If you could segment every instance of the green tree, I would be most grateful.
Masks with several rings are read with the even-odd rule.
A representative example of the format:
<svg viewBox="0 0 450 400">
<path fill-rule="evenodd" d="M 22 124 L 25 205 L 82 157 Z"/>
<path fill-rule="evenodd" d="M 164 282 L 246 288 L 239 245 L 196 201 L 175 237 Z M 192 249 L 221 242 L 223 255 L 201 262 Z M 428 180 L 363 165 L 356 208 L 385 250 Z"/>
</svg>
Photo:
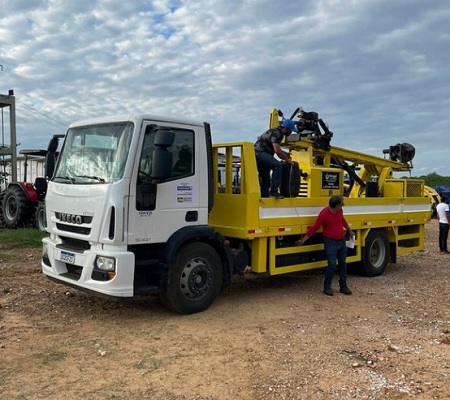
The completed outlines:
<svg viewBox="0 0 450 400">
<path fill-rule="evenodd" d="M 426 185 L 431 187 L 442 186 L 450 186 L 450 177 L 446 176 L 442 176 L 438 174 L 433 172 L 433 173 L 416 177 L 411 177 L 411 179 L 422 179 L 424 180 Z M 405 176 L 401 178 L 410 178 Z"/>
</svg>

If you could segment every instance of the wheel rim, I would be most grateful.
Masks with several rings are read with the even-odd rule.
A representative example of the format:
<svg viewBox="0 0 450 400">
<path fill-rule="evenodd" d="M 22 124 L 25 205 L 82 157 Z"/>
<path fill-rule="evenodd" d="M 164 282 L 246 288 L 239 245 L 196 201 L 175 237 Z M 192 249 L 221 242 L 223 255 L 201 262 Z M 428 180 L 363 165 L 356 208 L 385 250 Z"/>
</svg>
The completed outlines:
<svg viewBox="0 0 450 400">
<path fill-rule="evenodd" d="M 5 216 L 10 220 L 15 218 L 17 214 L 17 208 L 18 210 L 16 199 L 13 197 L 9 197 L 6 202 L 5 209 Z"/>
<path fill-rule="evenodd" d="M 386 251 L 383 241 L 380 239 L 376 239 L 372 244 L 370 248 L 369 254 L 369 258 L 371 263 L 374 268 L 381 268 L 385 259 Z"/>
<path fill-rule="evenodd" d="M 199 298 L 208 292 L 211 287 L 213 276 L 212 269 L 204 259 L 200 258 L 194 258 L 184 266 L 181 276 L 180 285 L 181 291 L 186 298 L 193 299 Z"/>
</svg>

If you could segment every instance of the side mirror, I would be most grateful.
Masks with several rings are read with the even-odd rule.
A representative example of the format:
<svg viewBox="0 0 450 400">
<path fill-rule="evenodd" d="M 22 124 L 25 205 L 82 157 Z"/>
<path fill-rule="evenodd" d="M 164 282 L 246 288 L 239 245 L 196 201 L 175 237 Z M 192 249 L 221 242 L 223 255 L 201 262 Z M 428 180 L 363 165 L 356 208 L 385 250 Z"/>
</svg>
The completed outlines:
<svg viewBox="0 0 450 400">
<path fill-rule="evenodd" d="M 50 141 L 48 147 L 48 152 L 50 152 L 55 153 L 58 147 L 59 141 L 58 137 L 55 137 L 54 135 Z"/>
<path fill-rule="evenodd" d="M 57 151 L 59 143 L 59 139 L 61 139 L 65 137 L 65 135 L 54 135 L 49 142 L 45 161 L 45 175 L 46 179 L 51 179 L 53 175 L 55 169 L 55 165 L 57 156 Z"/>
<path fill-rule="evenodd" d="M 174 143 L 175 133 L 170 128 L 166 127 L 152 126 L 156 131 L 154 142 L 155 150 L 153 151 L 152 162 L 152 174 L 151 172 L 152 183 L 160 183 L 172 176 L 173 154 L 167 149 Z"/>
<path fill-rule="evenodd" d="M 53 175 L 55 168 L 55 153 L 53 152 L 48 152 L 45 159 L 45 175 L 46 179 L 51 179 Z"/>
<path fill-rule="evenodd" d="M 156 147 L 167 148 L 171 146 L 172 146 L 175 136 L 174 132 L 169 128 L 167 127 L 159 127 L 159 125 L 156 129 L 156 133 L 154 141 L 154 146 Z"/>
<path fill-rule="evenodd" d="M 153 162 L 151 176 L 153 183 L 157 183 L 162 182 L 168 178 L 172 175 L 172 170 L 173 158 L 172 153 L 165 148 L 156 148 L 153 152 Z"/>
</svg>

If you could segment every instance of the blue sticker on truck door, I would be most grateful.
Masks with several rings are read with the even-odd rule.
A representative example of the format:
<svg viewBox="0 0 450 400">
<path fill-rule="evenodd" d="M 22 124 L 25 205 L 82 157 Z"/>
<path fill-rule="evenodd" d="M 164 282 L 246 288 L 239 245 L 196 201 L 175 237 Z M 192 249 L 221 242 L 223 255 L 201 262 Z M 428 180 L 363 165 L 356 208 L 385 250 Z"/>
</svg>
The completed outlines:
<svg viewBox="0 0 450 400">
<path fill-rule="evenodd" d="M 193 187 L 191 184 L 183 183 L 178 185 L 177 186 L 177 202 L 179 203 L 192 202 L 193 200 L 192 195 L 193 197 Z"/>
</svg>

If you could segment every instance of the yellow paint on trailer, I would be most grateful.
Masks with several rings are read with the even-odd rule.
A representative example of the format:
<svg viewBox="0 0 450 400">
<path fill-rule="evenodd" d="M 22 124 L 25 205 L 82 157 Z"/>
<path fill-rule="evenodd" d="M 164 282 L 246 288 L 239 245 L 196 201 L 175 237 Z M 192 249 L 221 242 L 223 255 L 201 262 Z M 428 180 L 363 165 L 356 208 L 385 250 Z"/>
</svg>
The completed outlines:
<svg viewBox="0 0 450 400">
<path fill-rule="evenodd" d="M 423 181 L 392 178 L 392 170 L 403 171 L 405 166 L 398 162 L 334 147 L 327 151 L 315 148 L 311 142 L 304 140 L 285 143 L 291 152 L 293 160 L 299 162 L 302 171 L 308 175 L 300 179 L 300 192 L 297 197 L 278 199 L 260 197 L 260 190 L 253 143 L 241 142 L 214 145 L 214 168 L 221 171 L 215 173 L 216 182 L 220 181 L 215 188 L 214 206 L 209 217 L 209 223 L 229 240 L 250 249 L 251 258 L 250 263 L 253 272 L 275 275 L 325 267 L 326 263 L 322 241 L 309 241 L 300 248 L 293 243 L 313 225 L 320 210 L 328 205 L 329 196 L 337 194 L 344 195 L 343 170 L 333 165 L 350 160 L 360 166 L 359 178 L 363 182 L 369 182 L 376 174 L 378 187 L 370 194 L 363 185 L 356 185 L 345 199 L 344 214 L 356 236 L 355 246 L 348 256 L 348 262 L 361 261 L 369 234 L 376 230 L 384 234 L 397 255 L 422 250 L 424 246 L 424 225 L 429 219 L 429 202 L 423 195 Z M 324 184 L 327 173 L 338 177 L 336 186 L 328 187 Z"/>
</svg>

